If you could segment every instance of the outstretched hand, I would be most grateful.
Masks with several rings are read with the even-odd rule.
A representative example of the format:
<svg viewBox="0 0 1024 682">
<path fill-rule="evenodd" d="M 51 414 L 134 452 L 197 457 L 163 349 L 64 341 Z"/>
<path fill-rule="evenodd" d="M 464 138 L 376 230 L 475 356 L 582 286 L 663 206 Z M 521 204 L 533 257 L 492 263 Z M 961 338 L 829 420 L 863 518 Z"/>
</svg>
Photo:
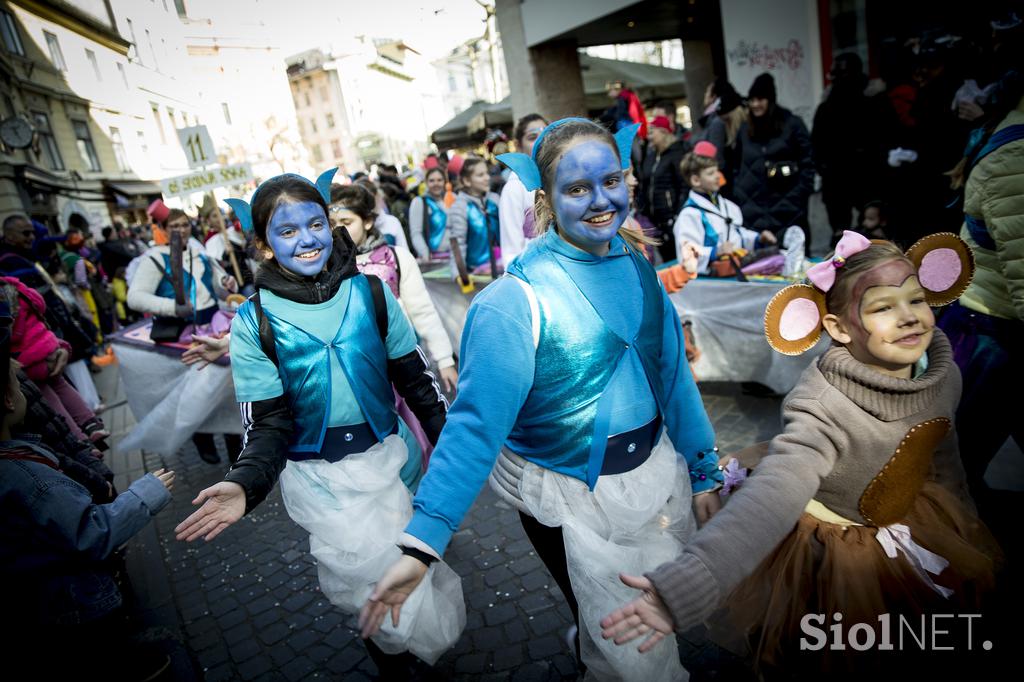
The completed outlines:
<svg viewBox="0 0 1024 682">
<path fill-rule="evenodd" d="M 187 365 L 201 363 L 199 370 L 203 369 L 209 364 L 217 360 L 229 352 L 230 342 L 230 333 L 220 337 L 197 335 L 192 335 L 193 345 L 184 352 L 181 357 L 182 362 Z"/>
<path fill-rule="evenodd" d="M 379 631 L 386 615 L 390 611 L 394 627 L 398 627 L 401 607 L 422 580 L 428 569 L 424 562 L 403 554 L 388 570 L 376 586 L 359 613 L 360 636 L 365 640 Z"/>
<path fill-rule="evenodd" d="M 193 501 L 193 505 L 202 505 L 199 509 L 187 518 L 175 528 L 176 539 L 191 542 L 200 537 L 210 542 L 227 527 L 244 516 L 246 503 L 244 489 L 238 483 L 223 481 L 201 491 Z"/>
<path fill-rule="evenodd" d="M 620 574 L 620 580 L 629 587 L 644 591 L 641 596 L 601 620 L 602 634 L 603 639 L 614 639 L 615 645 L 621 645 L 641 637 L 647 637 L 637 649 L 642 653 L 649 651 L 663 639 L 673 632 L 674 624 L 671 614 L 658 595 L 653 583 L 645 577 Z"/>
</svg>

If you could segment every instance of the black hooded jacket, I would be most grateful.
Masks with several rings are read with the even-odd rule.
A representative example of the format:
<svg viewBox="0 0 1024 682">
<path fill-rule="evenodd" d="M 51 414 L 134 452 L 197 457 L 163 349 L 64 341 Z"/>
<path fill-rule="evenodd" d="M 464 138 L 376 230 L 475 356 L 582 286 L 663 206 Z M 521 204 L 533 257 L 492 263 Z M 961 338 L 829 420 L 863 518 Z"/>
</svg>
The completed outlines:
<svg viewBox="0 0 1024 682">
<path fill-rule="evenodd" d="M 283 395 L 275 398 L 240 405 L 246 435 L 242 452 L 224 479 L 243 486 L 246 494 L 246 514 L 268 496 L 285 464 L 294 424 L 287 398 Z M 315 278 L 299 277 L 281 268 L 276 261 L 267 261 L 258 268 L 255 279 L 257 289 L 266 289 L 283 298 L 303 304 L 323 303 L 335 295 L 345 279 L 360 275 L 356 266 L 356 250 L 346 230 L 337 230 L 335 234 L 333 249 L 326 268 Z M 421 349 L 417 348 L 407 355 L 387 361 L 388 376 L 401 396 L 419 420 L 429 441 L 435 444 L 445 421 L 448 405 L 435 382 Z"/>
</svg>

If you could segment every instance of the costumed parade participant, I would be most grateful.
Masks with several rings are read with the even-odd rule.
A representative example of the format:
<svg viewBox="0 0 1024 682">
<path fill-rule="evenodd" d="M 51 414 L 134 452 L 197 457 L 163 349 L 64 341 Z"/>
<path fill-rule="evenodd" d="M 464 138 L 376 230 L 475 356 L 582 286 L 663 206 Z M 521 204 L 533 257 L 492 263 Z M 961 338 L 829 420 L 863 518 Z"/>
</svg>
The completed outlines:
<svg viewBox="0 0 1024 682">
<path fill-rule="evenodd" d="M 528 191 L 516 174 L 512 173 L 504 184 L 499 200 L 500 240 L 503 262 L 507 265 L 524 250 L 528 242 L 535 237 L 535 223 L 533 210 L 536 191 Z M 518 151 L 526 155 L 531 155 L 534 143 L 548 123 L 541 115 L 533 113 L 520 118 L 515 127 L 514 136 Z"/>
<path fill-rule="evenodd" d="M 415 513 L 399 543 L 441 556 L 487 478 L 500 497 L 517 508 L 528 538 L 563 592 L 578 626 L 577 653 L 595 679 L 685 680 L 675 643 L 651 658 L 601 640 L 598 620 L 632 591 L 617 580 L 621 561 L 643 573 L 678 555 L 695 527 L 692 506 L 705 519 L 719 508 L 716 487 L 721 481 L 712 428 L 686 362 L 681 324 L 652 267 L 635 248 L 641 236 L 621 231 L 630 200 L 623 176 L 636 127 L 613 136 L 587 119 L 569 118 L 550 124 L 536 142 L 531 156 L 512 154 L 499 158 L 516 172 L 528 190 L 538 190 L 537 223 L 543 234 L 496 280 L 473 299 L 463 334 L 459 394 L 413 504 Z M 372 635 L 388 616 L 395 620 L 417 593 L 425 567 L 405 556 L 384 573 L 361 614 L 362 636 Z"/>
<path fill-rule="evenodd" d="M 310 549 L 317 560 L 321 590 L 333 604 L 353 614 L 369 595 L 375 578 L 402 553 L 395 543 L 412 513 L 411 497 L 422 475 L 421 455 L 416 441 L 396 412 L 392 383 L 413 411 L 433 443 L 444 422 L 446 405 L 416 344 L 415 335 L 388 286 L 357 271 L 355 246 L 345 229 L 332 232 L 327 216 L 332 168 L 314 183 L 294 174 L 281 175 L 264 182 L 253 195 L 251 206 L 240 200 L 228 199 L 263 259 L 256 273 L 256 294 L 240 307 L 233 321 L 230 345 L 232 374 L 246 432 L 244 450 L 223 481 L 200 492 L 194 502 L 202 507 L 176 528 L 178 539 L 210 541 L 265 499 L 279 477 L 287 514 L 310 533 Z M 385 679 L 406 679 L 413 654 L 430 663 L 456 641 L 466 621 L 460 579 L 447 565 L 413 548 L 405 551 L 424 566 L 430 588 L 420 591 L 402 625 L 384 629 L 366 646 Z"/>
<path fill-rule="evenodd" d="M 1000 553 L 969 497 L 952 422 L 962 383 L 947 337 L 936 328 L 932 308 L 955 301 L 971 280 L 974 263 L 968 246 L 953 234 L 936 234 L 919 241 L 905 254 L 891 242 L 875 242 L 846 230 L 832 258 L 808 270 L 809 283 L 789 286 L 774 297 L 765 311 L 766 337 L 774 350 L 794 356 L 815 346 L 824 328 L 835 344 L 805 371 L 783 405 L 784 428 L 724 509 L 696 534 L 680 557 L 641 577 L 622 576 L 645 594 L 603 620 L 605 636 L 622 643 L 645 636 L 641 649 L 649 649 L 662 638 L 704 622 L 720 604 L 725 610 L 714 619 L 754 649 L 759 668 L 799 679 L 883 671 L 924 672 L 926 662 L 903 647 L 894 654 L 871 646 L 813 647 L 831 627 L 845 628 L 852 643 L 855 623 L 865 630 L 856 641 L 884 642 L 880 616 L 890 614 L 894 631 L 904 615 L 918 632 L 924 614 L 977 613 L 983 597 L 992 587 Z"/>
<path fill-rule="evenodd" d="M 486 161 L 478 157 L 470 157 L 463 162 L 459 171 L 460 187 L 456 200 L 449 210 L 447 223 L 449 238 L 455 239 L 464 262 L 469 271 L 480 273 L 491 272 L 491 262 L 500 258 L 498 250 L 499 236 L 498 196 L 490 192 L 490 178 Z M 458 271 L 454 261 L 451 268 L 454 277 Z"/>
<path fill-rule="evenodd" d="M 681 163 L 682 176 L 691 188 L 688 197 L 674 223 L 673 230 L 678 258 L 682 260 L 682 253 L 686 244 L 695 246 L 699 255 L 697 268 L 700 273 L 708 272 L 711 263 L 721 256 L 728 256 L 738 249 L 752 251 L 763 244 L 772 245 L 777 243 L 775 235 L 766 229 L 760 233 L 743 226 L 743 215 L 738 206 L 719 193 L 721 178 L 717 161 L 718 151 L 710 142 L 702 141 L 697 143 L 693 151 L 684 156 Z"/>
<path fill-rule="evenodd" d="M 153 315 L 154 319 L 150 334 L 154 341 L 176 342 L 189 340 L 193 331 L 211 322 L 219 309 L 218 300 L 237 290 L 237 283 L 233 276 L 227 274 L 216 260 L 209 257 L 201 245 L 191 237 L 191 224 L 187 215 L 179 209 L 168 209 L 162 227 L 167 236 L 167 244 L 152 246 L 140 259 L 128 286 L 127 303 L 132 310 Z M 214 465 L 220 461 L 213 434 L 196 432 L 191 436 L 201 459 Z M 229 459 L 235 458 L 241 449 L 241 439 L 238 435 L 224 433 L 225 448 Z M 180 269 L 171 254 L 180 248 Z"/>
<path fill-rule="evenodd" d="M 425 262 L 431 259 L 448 259 L 450 249 L 447 237 L 447 208 L 444 202 L 446 180 L 445 172 L 436 165 L 427 170 L 424 178 L 426 189 L 425 195 L 415 197 L 410 204 L 409 213 L 409 224 L 413 245 L 420 256 L 420 260 Z"/>
</svg>

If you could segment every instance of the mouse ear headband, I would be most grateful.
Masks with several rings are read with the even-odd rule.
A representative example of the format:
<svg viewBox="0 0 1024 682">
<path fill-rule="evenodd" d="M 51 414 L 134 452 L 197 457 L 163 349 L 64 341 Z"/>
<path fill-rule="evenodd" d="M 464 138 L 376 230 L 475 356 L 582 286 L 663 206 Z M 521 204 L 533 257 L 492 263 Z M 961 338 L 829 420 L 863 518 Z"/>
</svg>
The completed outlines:
<svg viewBox="0 0 1024 682">
<path fill-rule="evenodd" d="M 541 174 L 536 162 L 538 152 L 546 135 L 551 131 L 569 122 L 589 122 L 588 118 L 571 117 L 561 119 L 550 124 L 543 129 L 534 144 L 531 155 L 520 153 L 507 153 L 499 155 L 495 158 L 515 173 L 528 191 L 540 189 L 542 184 Z M 636 123 L 620 129 L 614 136 L 621 163 L 621 167 L 624 171 L 630 167 L 633 140 L 641 125 Z"/>
<path fill-rule="evenodd" d="M 338 168 L 332 168 L 325 171 L 313 182 L 298 174 L 288 173 L 276 176 L 265 181 L 257 188 L 248 202 L 241 199 L 229 198 L 224 201 L 232 208 L 241 225 L 244 232 L 248 234 L 253 231 L 253 222 L 251 205 L 255 200 L 261 189 L 269 183 L 284 177 L 293 177 L 303 180 L 316 188 L 326 204 L 330 204 L 330 193 L 331 183 Z"/>
<path fill-rule="evenodd" d="M 791 285 L 778 292 L 767 304 L 764 320 L 766 340 L 774 350 L 787 355 L 799 355 L 816 345 L 823 331 L 822 320 L 827 313 L 826 295 L 836 281 L 837 271 L 844 266 L 847 258 L 870 247 L 872 241 L 854 231 L 844 231 L 844 235 L 837 245 L 833 257 L 808 269 L 806 279 L 810 282 Z M 953 233 L 937 233 L 923 238 L 910 247 L 905 254 L 914 266 L 929 306 L 940 307 L 955 301 L 965 291 L 973 276 L 975 264 L 972 252 L 966 243 Z"/>
</svg>

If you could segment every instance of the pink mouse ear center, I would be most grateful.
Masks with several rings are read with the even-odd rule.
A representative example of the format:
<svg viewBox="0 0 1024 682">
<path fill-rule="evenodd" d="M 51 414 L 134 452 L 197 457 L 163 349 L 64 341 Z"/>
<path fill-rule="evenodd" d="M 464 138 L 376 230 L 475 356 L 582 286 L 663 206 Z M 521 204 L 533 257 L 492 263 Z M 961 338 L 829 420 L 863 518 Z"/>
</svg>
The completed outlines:
<svg viewBox="0 0 1024 682">
<path fill-rule="evenodd" d="M 918 275 L 921 285 L 926 289 L 933 292 L 941 292 L 949 290 L 956 282 L 962 273 L 962 264 L 959 254 L 951 248 L 938 248 L 925 254 L 918 269 Z"/>
<path fill-rule="evenodd" d="M 806 337 L 819 326 L 821 318 L 818 306 L 811 300 L 804 298 L 796 298 L 788 303 L 781 314 L 779 324 L 779 331 L 782 338 L 788 341 L 795 341 Z"/>
</svg>

